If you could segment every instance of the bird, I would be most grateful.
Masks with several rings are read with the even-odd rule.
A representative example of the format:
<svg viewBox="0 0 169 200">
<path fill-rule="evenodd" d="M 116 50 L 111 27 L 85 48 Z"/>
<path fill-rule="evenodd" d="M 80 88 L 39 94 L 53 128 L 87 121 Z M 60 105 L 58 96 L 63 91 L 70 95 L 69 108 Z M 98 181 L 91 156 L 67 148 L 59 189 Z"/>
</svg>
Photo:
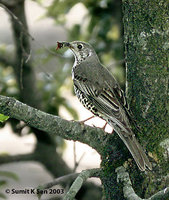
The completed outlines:
<svg viewBox="0 0 169 200">
<path fill-rule="evenodd" d="M 120 87 L 118 83 L 114 77 L 105 66 L 102 65 L 93 47 L 88 43 L 80 41 L 64 42 L 59 42 L 58 40 L 56 50 L 66 47 L 70 49 L 73 52 L 75 59 L 72 69 L 72 77 L 74 85 L 74 89 L 75 93 L 82 105 L 90 111 L 95 115 L 105 120 L 114 130 L 119 136 L 122 140 L 130 152 L 134 159 L 138 167 L 141 171 L 145 171 L 147 168 L 152 171 L 152 166 L 150 162 L 143 149 L 137 140 L 135 135 L 131 128 L 130 117 L 130 112 L 124 92 Z"/>
</svg>

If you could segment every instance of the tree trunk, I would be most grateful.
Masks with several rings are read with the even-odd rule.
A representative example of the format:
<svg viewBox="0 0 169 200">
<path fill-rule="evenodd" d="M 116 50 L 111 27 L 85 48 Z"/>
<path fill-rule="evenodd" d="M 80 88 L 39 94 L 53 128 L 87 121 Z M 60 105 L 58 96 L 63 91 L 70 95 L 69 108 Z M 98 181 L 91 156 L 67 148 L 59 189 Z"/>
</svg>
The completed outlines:
<svg viewBox="0 0 169 200">
<path fill-rule="evenodd" d="M 167 127 L 169 119 L 167 115 L 168 83 L 168 74 L 167 70 L 168 66 L 168 49 L 167 44 L 168 36 L 168 25 L 167 4 L 165 0 L 151 0 L 149 1 L 143 0 L 138 3 L 134 1 L 124 1 L 124 10 L 125 44 L 125 48 L 127 72 L 127 94 L 130 105 L 138 125 L 142 131 L 138 134 L 142 143 L 146 145 L 148 151 L 159 153 L 159 143 L 166 138 L 167 138 L 169 129 Z"/>
<path fill-rule="evenodd" d="M 168 67 L 168 49 L 167 44 L 168 36 L 168 25 L 167 4 L 165 0 L 143 0 L 138 3 L 134 1 L 124 1 L 124 10 L 125 44 L 126 63 L 127 69 L 127 94 L 131 108 L 141 130 L 142 134 L 139 135 L 143 141 L 147 143 L 148 150 L 154 150 L 161 140 L 165 139 L 168 135 L 167 131 L 168 117 L 167 119 L 168 77 L 167 69 Z"/>
<path fill-rule="evenodd" d="M 20 97 L 21 101 L 35 108 L 42 109 L 42 100 L 39 92 L 37 88 L 37 82 L 35 73 L 33 65 L 31 60 L 31 47 L 29 39 L 32 37 L 29 34 L 25 12 L 25 0 L 17 0 L 10 4 L 7 0 L 6 5 L 13 15 L 10 15 L 14 41 L 16 54 L 14 63 L 13 68 L 16 78 L 20 92 Z M 45 155 L 48 154 L 48 149 L 45 147 L 48 145 L 52 146 L 49 148 L 55 152 L 57 145 L 54 138 L 49 135 L 51 134 L 46 133 L 35 128 L 32 128 L 32 130 L 35 135 L 37 139 L 37 144 L 35 149 L 35 153 L 39 152 L 39 154 Z M 60 160 L 59 164 L 61 163 L 66 166 L 62 166 L 63 172 L 61 169 L 58 175 L 59 177 L 61 171 L 64 174 L 71 173 L 70 169 L 65 163 L 60 156 L 60 155 L 55 153 L 55 160 L 51 160 L 48 155 L 44 161 L 42 156 L 39 156 L 39 159 L 37 158 L 55 177 L 57 177 L 58 170 L 55 170 L 57 163 L 54 162 Z M 46 154 L 44 152 L 46 149 Z M 48 157 L 48 162 L 47 160 Z"/>
<path fill-rule="evenodd" d="M 167 171 L 167 162 L 162 153 L 164 152 L 160 146 L 160 142 L 166 139 L 168 135 L 168 130 L 167 126 L 169 119 L 167 115 L 167 111 L 168 74 L 167 70 L 168 64 L 168 47 L 166 42 L 168 38 L 167 3 L 165 0 L 149 0 L 151 1 L 144 0 L 140 1 L 128 0 L 123 0 L 123 8 L 124 18 L 123 16 L 124 28 L 125 57 L 127 72 L 127 95 L 130 107 L 136 120 L 139 131 L 135 129 L 134 131 L 142 146 L 152 155 L 153 167 L 154 165 L 153 171 L 146 174 L 133 168 L 130 174 L 135 191 L 141 198 L 146 198 L 167 186 L 167 181 L 165 175 Z M 120 200 L 124 199 L 122 188 L 117 185 L 115 173 L 111 162 L 107 160 L 108 161 L 103 163 L 103 167 L 105 171 L 105 175 L 102 181 L 104 188 L 104 199 L 109 200 Z"/>
</svg>

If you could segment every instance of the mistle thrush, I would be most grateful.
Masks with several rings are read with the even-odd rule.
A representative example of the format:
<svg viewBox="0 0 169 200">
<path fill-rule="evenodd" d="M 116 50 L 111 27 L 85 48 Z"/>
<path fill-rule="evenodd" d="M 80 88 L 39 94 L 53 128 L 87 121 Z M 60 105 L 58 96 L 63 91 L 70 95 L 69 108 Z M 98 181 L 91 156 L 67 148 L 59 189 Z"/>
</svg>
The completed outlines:
<svg viewBox="0 0 169 200">
<path fill-rule="evenodd" d="M 74 85 L 75 94 L 83 105 L 86 108 L 91 111 L 94 115 L 98 116 L 106 121 L 115 131 L 123 141 L 129 150 L 133 157 L 136 163 L 141 171 L 145 171 L 147 166 L 151 171 L 152 167 L 148 159 L 141 146 L 138 142 L 133 132 L 129 121 L 128 114 L 127 102 L 123 92 L 116 80 L 108 70 L 101 64 L 97 55 L 95 51 L 91 45 L 87 43 L 79 41 L 74 41 L 69 43 L 67 42 L 57 42 L 57 49 L 64 47 L 70 48 L 74 54 L 75 60 L 72 70 L 72 77 Z"/>
</svg>

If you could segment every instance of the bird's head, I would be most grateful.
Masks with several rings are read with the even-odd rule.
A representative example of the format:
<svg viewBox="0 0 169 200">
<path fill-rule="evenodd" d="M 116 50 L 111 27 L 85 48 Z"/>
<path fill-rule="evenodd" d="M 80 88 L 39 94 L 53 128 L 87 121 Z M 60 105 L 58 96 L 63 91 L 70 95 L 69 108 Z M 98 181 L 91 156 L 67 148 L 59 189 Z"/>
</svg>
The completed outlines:
<svg viewBox="0 0 169 200">
<path fill-rule="evenodd" d="M 80 63 L 87 59 L 88 58 L 93 55 L 96 56 L 97 56 L 94 49 L 93 48 L 90 44 L 84 42 L 78 41 L 74 41 L 72 42 L 57 42 L 57 46 L 56 50 L 64 47 L 67 47 L 71 49 L 75 57 L 75 61 L 78 63 Z"/>
</svg>

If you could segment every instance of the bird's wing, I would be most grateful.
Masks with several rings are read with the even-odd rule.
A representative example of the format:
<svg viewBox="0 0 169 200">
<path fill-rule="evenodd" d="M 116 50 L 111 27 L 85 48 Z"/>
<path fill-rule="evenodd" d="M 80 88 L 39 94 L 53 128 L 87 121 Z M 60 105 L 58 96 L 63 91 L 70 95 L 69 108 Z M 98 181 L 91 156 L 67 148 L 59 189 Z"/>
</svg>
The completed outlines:
<svg viewBox="0 0 169 200">
<path fill-rule="evenodd" d="M 104 89 L 102 91 L 98 91 L 96 86 L 92 85 L 92 87 L 89 81 L 82 81 L 74 80 L 75 87 L 77 87 L 92 104 L 99 112 L 101 115 L 105 116 L 109 119 L 113 119 L 111 120 L 126 132 L 127 125 L 126 120 L 126 118 L 124 112 L 121 107 L 120 104 L 114 95 L 110 90 Z"/>
<path fill-rule="evenodd" d="M 74 74 L 74 84 L 95 107 L 103 116 L 107 116 L 107 118 L 112 119 L 112 121 L 125 131 L 130 132 L 129 129 L 128 120 L 126 116 L 125 112 L 123 108 L 127 105 L 124 95 L 113 76 L 107 71 L 103 71 L 107 69 L 102 67 L 101 72 L 99 72 L 99 67 L 96 73 L 92 75 L 92 70 L 88 72 L 85 70 L 88 70 L 89 70 L 89 62 L 88 65 L 87 69 L 86 68 L 87 65 L 81 64 L 75 68 L 73 72 Z M 98 77 L 98 79 L 94 77 L 94 76 Z"/>
</svg>

